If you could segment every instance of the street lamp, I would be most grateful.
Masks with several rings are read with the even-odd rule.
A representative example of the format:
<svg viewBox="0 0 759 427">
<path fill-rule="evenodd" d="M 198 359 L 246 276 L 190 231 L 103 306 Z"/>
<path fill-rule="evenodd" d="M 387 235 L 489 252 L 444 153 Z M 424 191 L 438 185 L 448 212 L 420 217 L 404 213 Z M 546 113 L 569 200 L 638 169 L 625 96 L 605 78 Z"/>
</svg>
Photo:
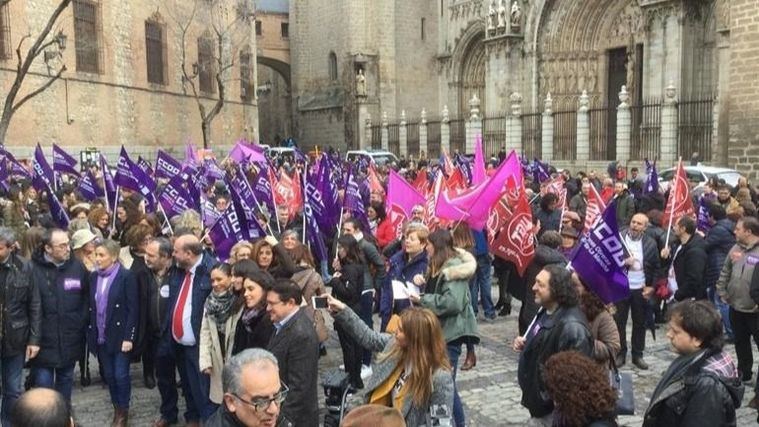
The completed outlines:
<svg viewBox="0 0 759 427">
<path fill-rule="evenodd" d="M 67 40 L 67 36 L 61 31 L 54 37 L 54 41 L 57 46 L 57 50 L 50 49 L 44 52 L 44 59 L 46 63 L 58 57 L 58 58 L 62 57 L 62 53 L 66 48 Z"/>
</svg>

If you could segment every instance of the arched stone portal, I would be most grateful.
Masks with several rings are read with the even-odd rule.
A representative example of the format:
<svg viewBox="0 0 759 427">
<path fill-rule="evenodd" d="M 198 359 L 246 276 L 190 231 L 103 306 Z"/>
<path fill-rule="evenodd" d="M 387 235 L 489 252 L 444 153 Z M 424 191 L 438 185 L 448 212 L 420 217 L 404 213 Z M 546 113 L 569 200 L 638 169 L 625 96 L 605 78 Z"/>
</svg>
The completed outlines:
<svg viewBox="0 0 759 427">
<path fill-rule="evenodd" d="M 461 70 L 459 90 L 459 117 L 468 117 L 470 112 L 469 101 L 476 94 L 480 101 L 482 115 L 485 113 L 484 109 L 486 105 L 486 68 L 487 60 L 486 51 L 484 43 L 484 33 L 481 33 L 470 41 L 467 45 L 460 70 Z"/>
<path fill-rule="evenodd" d="M 283 139 L 293 135 L 293 131 L 290 65 L 274 59 L 258 56 L 257 90 L 259 119 L 259 134 L 262 142 L 269 145 L 276 146 Z"/>
</svg>

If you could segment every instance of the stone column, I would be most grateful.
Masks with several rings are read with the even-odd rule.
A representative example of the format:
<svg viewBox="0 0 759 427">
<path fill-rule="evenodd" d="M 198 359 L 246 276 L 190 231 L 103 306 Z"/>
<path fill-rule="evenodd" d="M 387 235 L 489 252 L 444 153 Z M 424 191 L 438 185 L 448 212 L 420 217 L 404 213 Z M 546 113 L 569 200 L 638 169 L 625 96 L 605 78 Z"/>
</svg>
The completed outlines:
<svg viewBox="0 0 759 427">
<path fill-rule="evenodd" d="M 367 113 L 365 124 L 365 133 L 364 142 L 360 145 L 359 149 L 371 149 L 373 141 L 372 139 L 373 135 L 372 130 L 371 115 Z"/>
<path fill-rule="evenodd" d="M 402 155 L 406 156 L 406 158 L 409 158 L 408 153 L 407 123 L 406 117 L 405 110 L 402 110 L 401 113 L 399 127 L 399 157 Z"/>
<path fill-rule="evenodd" d="M 678 125 L 677 102 L 676 96 L 677 91 L 672 81 L 665 90 L 665 98 L 662 107 L 661 118 L 660 157 L 663 165 L 669 166 L 677 160 L 677 145 Z"/>
<path fill-rule="evenodd" d="M 465 123 L 466 129 L 466 137 L 465 152 L 469 154 L 473 154 L 475 150 L 475 141 L 477 137 L 482 135 L 482 121 L 480 117 L 480 101 L 475 93 L 470 101 L 469 99 L 470 115 L 469 120 Z"/>
<path fill-rule="evenodd" d="M 554 127 L 552 105 L 552 99 L 549 91 L 544 103 L 544 111 L 542 115 L 542 127 L 541 156 L 543 161 L 551 161 L 553 158 L 553 141 Z"/>
<path fill-rule="evenodd" d="M 419 128 L 419 149 L 418 158 L 422 158 L 422 152 L 427 158 L 428 150 L 428 140 L 427 117 L 426 109 L 422 109 L 420 117 Z"/>
<path fill-rule="evenodd" d="M 388 117 L 387 112 L 383 112 L 381 126 L 382 126 L 381 135 L 381 149 L 387 151 L 389 148 L 389 144 Z"/>
<path fill-rule="evenodd" d="M 522 142 L 522 122 L 521 113 L 522 95 L 514 91 L 509 97 L 510 103 L 510 113 L 507 118 L 506 129 L 506 148 L 507 152 L 514 150 L 519 154 L 523 153 Z"/>
<path fill-rule="evenodd" d="M 579 107 L 577 115 L 577 128 L 576 133 L 577 137 L 576 146 L 576 161 L 588 161 L 590 153 L 590 140 L 589 117 L 589 98 L 586 90 L 583 90 L 579 102 Z"/>
<path fill-rule="evenodd" d="M 617 109 L 617 123 L 616 134 L 617 138 L 616 145 L 616 158 L 620 163 L 625 164 L 628 162 L 631 156 L 631 129 L 632 125 L 631 118 L 631 111 L 629 103 L 629 94 L 626 86 L 623 85 L 619 94 L 620 104 Z"/>
<path fill-rule="evenodd" d="M 441 127 L 440 132 L 441 138 L 440 145 L 440 149 L 441 155 L 444 150 L 446 152 L 450 152 L 451 145 L 450 140 L 450 126 L 449 122 L 450 120 L 449 115 L 449 111 L 447 105 L 445 105 L 441 113 Z"/>
</svg>

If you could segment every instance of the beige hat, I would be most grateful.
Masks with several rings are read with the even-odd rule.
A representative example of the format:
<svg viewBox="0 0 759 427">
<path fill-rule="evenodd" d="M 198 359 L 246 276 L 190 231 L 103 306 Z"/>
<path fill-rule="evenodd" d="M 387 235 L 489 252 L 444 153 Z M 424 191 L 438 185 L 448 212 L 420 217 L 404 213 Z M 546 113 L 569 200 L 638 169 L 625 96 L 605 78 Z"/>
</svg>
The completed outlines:
<svg viewBox="0 0 759 427">
<path fill-rule="evenodd" d="M 72 249 L 79 249 L 88 243 L 96 239 L 97 237 L 93 232 L 88 229 L 82 229 L 75 232 L 71 238 L 72 244 Z"/>
</svg>

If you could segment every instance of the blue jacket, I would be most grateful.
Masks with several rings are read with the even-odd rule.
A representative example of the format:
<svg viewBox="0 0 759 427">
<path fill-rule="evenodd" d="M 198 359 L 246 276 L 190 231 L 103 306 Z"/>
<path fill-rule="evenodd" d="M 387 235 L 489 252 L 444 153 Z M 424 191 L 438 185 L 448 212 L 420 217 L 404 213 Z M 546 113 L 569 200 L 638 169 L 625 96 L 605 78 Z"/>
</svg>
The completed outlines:
<svg viewBox="0 0 759 427">
<path fill-rule="evenodd" d="M 419 274 L 423 276 L 427 273 L 428 259 L 426 251 L 423 251 L 408 262 L 405 251 L 401 250 L 391 257 L 389 263 L 389 268 L 383 284 L 383 288 L 381 294 L 380 304 L 381 330 L 383 331 L 394 311 L 397 313 L 411 305 L 408 300 L 394 300 L 392 290 L 391 282 L 394 280 L 405 282 L 412 282 L 415 275 Z"/>
<path fill-rule="evenodd" d="M 137 332 L 137 326 L 139 318 L 139 301 L 137 283 L 133 274 L 125 267 L 121 266 L 108 291 L 106 314 L 105 339 L 105 347 L 110 352 L 116 352 L 121 351 L 122 341 L 130 341 L 136 346 Z M 90 275 L 90 305 L 89 309 L 90 319 L 88 330 L 88 348 L 93 354 L 97 354 L 98 344 L 97 309 L 96 302 L 97 283 L 98 277 L 96 271 Z"/>
<path fill-rule="evenodd" d="M 729 219 L 723 219 L 716 222 L 705 236 L 705 247 L 707 254 L 707 262 L 704 280 L 706 284 L 707 288 L 715 286 L 725 261 L 727 255 L 736 242 L 734 233 L 735 223 Z"/>
<path fill-rule="evenodd" d="M 195 272 L 193 279 L 191 295 L 192 312 L 191 315 L 191 325 L 198 345 L 199 344 L 201 325 L 204 307 L 205 302 L 212 289 L 210 279 L 210 273 L 216 261 L 212 256 L 204 252 L 202 255 L 202 259 Z M 185 270 L 174 265 L 167 274 L 166 282 L 169 287 L 169 297 L 167 307 L 167 311 L 162 329 L 162 336 L 171 338 L 171 322 L 181 288 L 186 272 Z"/>
</svg>

